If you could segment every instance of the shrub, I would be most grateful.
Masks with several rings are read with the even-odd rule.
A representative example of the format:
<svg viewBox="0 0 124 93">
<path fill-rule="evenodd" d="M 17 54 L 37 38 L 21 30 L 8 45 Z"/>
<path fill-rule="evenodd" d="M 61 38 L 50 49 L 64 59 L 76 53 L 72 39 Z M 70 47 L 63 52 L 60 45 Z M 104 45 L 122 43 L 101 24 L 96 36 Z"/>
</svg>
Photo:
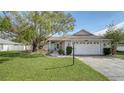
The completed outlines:
<svg viewBox="0 0 124 93">
<path fill-rule="evenodd" d="M 67 46 L 66 49 L 66 53 L 67 55 L 71 55 L 72 51 L 72 47 L 71 46 Z"/>
<path fill-rule="evenodd" d="M 111 53 L 111 48 L 103 48 L 103 51 L 104 55 L 110 55 Z"/>
<path fill-rule="evenodd" d="M 58 52 L 60 55 L 64 55 L 64 50 L 63 49 L 59 49 Z"/>
</svg>

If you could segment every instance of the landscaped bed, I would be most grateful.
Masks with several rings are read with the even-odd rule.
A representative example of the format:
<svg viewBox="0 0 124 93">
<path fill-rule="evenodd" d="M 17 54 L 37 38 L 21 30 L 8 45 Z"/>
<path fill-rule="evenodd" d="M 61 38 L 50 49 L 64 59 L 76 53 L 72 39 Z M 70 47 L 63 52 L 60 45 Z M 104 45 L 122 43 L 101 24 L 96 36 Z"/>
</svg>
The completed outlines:
<svg viewBox="0 0 124 93">
<path fill-rule="evenodd" d="M 3 52 L 1 53 L 0 54 L 0 80 L 93 80 L 108 80 L 107 78 L 98 72 L 94 70 L 82 62 L 76 59 L 74 65 L 72 65 L 72 58 L 56 58 L 38 55 L 34 54 L 14 52 Z"/>
</svg>

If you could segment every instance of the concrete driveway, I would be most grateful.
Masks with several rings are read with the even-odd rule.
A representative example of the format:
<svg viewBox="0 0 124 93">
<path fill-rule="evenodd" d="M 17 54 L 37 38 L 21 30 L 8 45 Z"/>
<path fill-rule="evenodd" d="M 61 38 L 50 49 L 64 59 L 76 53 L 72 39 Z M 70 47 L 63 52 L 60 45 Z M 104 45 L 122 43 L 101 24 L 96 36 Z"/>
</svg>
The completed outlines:
<svg viewBox="0 0 124 93">
<path fill-rule="evenodd" d="M 75 58 L 77 58 L 85 63 L 96 70 L 97 71 L 101 73 L 107 77 L 111 80 L 116 81 L 120 81 L 124 80 L 124 60 L 117 58 L 110 57 L 104 56 L 81 56 L 79 57 L 79 56 Z"/>
</svg>

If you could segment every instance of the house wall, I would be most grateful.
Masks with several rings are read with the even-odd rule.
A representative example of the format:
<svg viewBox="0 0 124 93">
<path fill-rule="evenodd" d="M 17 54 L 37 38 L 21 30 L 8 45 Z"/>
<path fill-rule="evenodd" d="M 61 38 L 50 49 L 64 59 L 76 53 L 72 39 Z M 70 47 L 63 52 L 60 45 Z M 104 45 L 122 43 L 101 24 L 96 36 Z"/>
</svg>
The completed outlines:
<svg viewBox="0 0 124 93">
<path fill-rule="evenodd" d="M 24 51 L 25 50 L 25 46 L 23 45 L 9 45 L 8 50 L 20 51 Z"/>
<path fill-rule="evenodd" d="M 62 45 L 62 49 L 65 50 L 64 47 L 65 49 L 65 42 L 63 42 Z"/>
<path fill-rule="evenodd" d="M 31 46 L 20 45 L 18 44 L 19 45 L 14 45 L 4 44 L 0 44 L 0 51 L 21 51 L 30 50 L 31 48 Z"/>
<path fill-rule="evenodd" d="M 3 45 L 3 50 L 1 51 L 8 51 L 9 45 Z"/>
<path fill-rule="evenodd" d="M 0 51 L 2 51 L 4 46 L 2 45 L 4 44 L 0 44 Z"/>
</svg>

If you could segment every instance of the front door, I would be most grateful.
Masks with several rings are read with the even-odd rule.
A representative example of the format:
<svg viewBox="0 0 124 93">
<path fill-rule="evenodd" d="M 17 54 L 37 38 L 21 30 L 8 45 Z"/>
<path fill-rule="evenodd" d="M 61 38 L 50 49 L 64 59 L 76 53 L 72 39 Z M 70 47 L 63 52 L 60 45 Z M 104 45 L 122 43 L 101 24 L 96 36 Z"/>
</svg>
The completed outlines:
<svg viewBox="0 0 124 93">
<path fill-rule="evenodd" d="M 54 50 L 59 50 L 60 46 L 60 44 L 59 43 L 55 43 L 54 46 Z"/>
<path fill-rule="evenodd" d="M 57 47 L 56 45 L 57 50 L 59 50 L 60 44 L 57 43 Z"/>
<path fill-rule="evenodd" d="M 51 49 L 55 51 L 58 51 L 60 48 L 60 44 L 61 43 L 55 42 L 51 44 Z"/>
</svg>

